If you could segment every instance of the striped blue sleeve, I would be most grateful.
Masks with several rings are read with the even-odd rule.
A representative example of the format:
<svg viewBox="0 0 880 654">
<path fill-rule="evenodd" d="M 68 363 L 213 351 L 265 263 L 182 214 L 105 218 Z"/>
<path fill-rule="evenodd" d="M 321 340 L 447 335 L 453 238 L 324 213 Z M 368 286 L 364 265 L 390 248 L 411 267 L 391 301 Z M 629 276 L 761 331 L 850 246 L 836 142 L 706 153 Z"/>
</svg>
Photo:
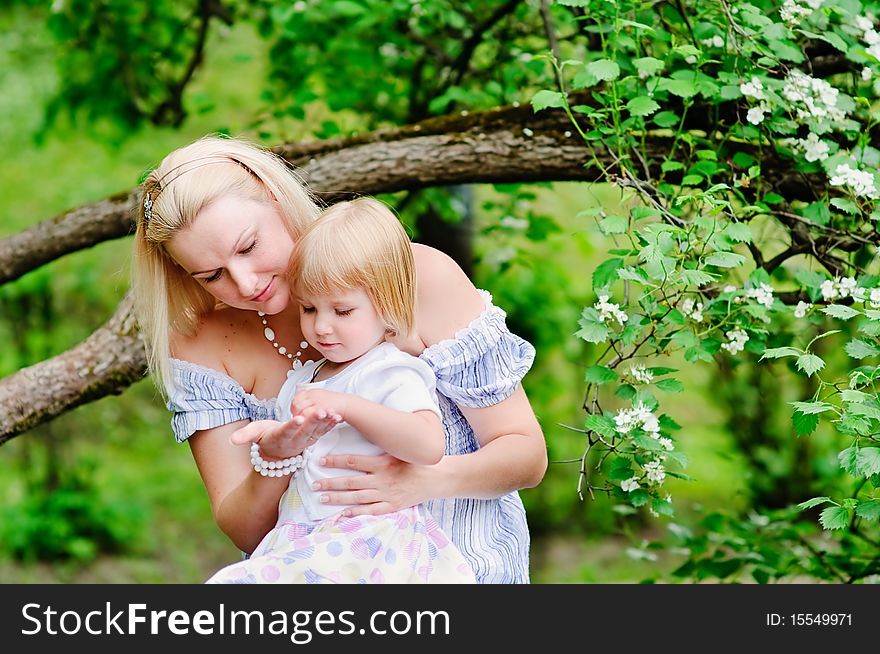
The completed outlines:
<svg viewBox="0 0 880 654">
<path fill-rule="evenodd" d="M 504 311 L 492 304 L 488 293 L 482 292 L 486 309 L 468 326 L 456 334 L 455 338 L 442 341 L 426 349 L 421 358 L 431 366 L 437 378 L 437 390 L 460 406 L 472 408 L 481 408 L 495 405 L 508 398 L 514 391 L 533 363 L 535 351 L 531 344 L 510 332 L 506 325 Z"/>
<path fill-rule="evenodd" d="M 261 400 L 248 393 L 232 378 L 211 369 L 180 360 L 171 359 L 174 387 L 169 395 L 167 406 L 173 413 L 171 424 L 176 441 L 183 444 L 195 431 L 213 428 L 241 420 L 275 419 L 275 399 Z"/>
</svg>

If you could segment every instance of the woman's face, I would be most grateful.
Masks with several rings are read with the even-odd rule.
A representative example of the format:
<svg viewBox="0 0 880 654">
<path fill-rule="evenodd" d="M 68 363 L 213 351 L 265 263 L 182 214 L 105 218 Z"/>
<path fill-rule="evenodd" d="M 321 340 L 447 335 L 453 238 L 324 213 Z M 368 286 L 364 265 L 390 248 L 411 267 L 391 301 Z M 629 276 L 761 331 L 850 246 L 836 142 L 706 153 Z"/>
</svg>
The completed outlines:
<svg viewBox="0 0 880 654">
<path fill-rule="evenodd" d="M 202 210 L 188 228 L 177 233 L 166 245 L 166 249 L 175 261 L 201 285 L 220 301 L 235 308 L 262 311 L 270 315 L 279 313 L 287 307 L 290 297 L 287 269 L 294 245 L 293 240 L 287 230 L 277 205 L 227 195 L 217 200 Z"/>
</svg>

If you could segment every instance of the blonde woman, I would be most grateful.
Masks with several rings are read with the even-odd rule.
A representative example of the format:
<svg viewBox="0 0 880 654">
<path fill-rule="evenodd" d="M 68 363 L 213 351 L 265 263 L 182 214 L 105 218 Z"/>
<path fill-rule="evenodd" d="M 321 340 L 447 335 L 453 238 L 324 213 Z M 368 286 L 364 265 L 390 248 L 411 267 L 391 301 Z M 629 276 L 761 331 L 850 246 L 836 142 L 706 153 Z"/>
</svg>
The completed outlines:
<svg viewBox="0 0 880 654">
<path fill-rule="evenodd" d="M 204 482 L 218 525 L 242 551 L 251 553 L 276 523 L 279 500 L 289 485 L 284 477 L 265 477 L 255 472 L 247 447 L 229 442 L 232 434 L 252 420 L 279 419 L 275 398 L 288 372 L 320 356 L 303 338 L 287 272 L 298 239 L 319 212 L 298 178 L 274 154 L 235 139 L 208 137 L 171 153 L 145 180 L 135 239 L 133 280 L 151 371 L 168 398 L 174 434 L 179 442 L 188 442 Z M 359 472 L 320 480 L 316 489 L 327 506 L 347 506 L 350 516 L 383 514 L 425 502 L 431 513 L 465 557 L 480 583 L 528 583 L 529 535 L 524 511 L 516 489 L 535 486 L 543 477 L 547 462 L 543 435 L 520 384 L 534 357 L 533 347 L 507 330 L 503 313 L 485 292 L 478 292 L 456 264 L 437 250 L 415 244 L 411 245 L 417 280 L 413 334 L 394 340 L 401 350 L 420 357 L 435 372 L 447 453 L 436 465 L 410 464 L 390 455 L 329 455 L 324 466 Z M 288 460 L 337 424 L 334 415 L 314 410 L 296 428 L 259 440 L 262 459 Z"/>
</svg>

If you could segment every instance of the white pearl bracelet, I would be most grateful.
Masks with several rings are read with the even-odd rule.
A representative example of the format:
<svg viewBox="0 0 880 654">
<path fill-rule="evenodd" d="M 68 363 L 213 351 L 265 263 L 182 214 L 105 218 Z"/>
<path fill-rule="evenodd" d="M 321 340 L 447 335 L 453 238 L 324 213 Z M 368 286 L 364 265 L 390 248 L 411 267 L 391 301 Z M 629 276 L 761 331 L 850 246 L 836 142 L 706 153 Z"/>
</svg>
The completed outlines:
<svg viewBox="0 0 880 654">
<path fill-rule="evenodd" d="M 256 443 L 251 443 L 251 461 L 255 471 L 266 477 L 279 477 L 293 475 L 304 466 L 304 460 L 302 454 L 292 457 L 276 461 L 266 461 L 260 454 L 259 445 Z"/>
</svg>

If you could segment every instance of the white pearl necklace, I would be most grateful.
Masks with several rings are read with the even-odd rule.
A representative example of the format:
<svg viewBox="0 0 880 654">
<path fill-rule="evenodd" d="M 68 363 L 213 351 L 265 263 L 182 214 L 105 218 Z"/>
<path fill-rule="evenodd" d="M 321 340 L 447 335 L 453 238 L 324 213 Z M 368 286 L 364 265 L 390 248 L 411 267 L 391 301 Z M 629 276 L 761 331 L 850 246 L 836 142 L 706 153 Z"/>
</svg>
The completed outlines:
<svg viewBox="0 0 880 654">
<path fill-rule="evenodd" d="M 268 321 L 264 312 L 259 311 L 258 314 L 264 327 L 264 335 L 267 340 L 272 343 L 278 353 L 290 360 L 292 369 L 297 369 L 302 366 L 301 356 L 303 351 L 308 347 L 308 342 L 304 340 L 299 343 L 300 350 L 294 354 L 285 347 L 280 345 L 275 339 L 275 333 L 273 329 L 268 326 Z"/>
</svg>

